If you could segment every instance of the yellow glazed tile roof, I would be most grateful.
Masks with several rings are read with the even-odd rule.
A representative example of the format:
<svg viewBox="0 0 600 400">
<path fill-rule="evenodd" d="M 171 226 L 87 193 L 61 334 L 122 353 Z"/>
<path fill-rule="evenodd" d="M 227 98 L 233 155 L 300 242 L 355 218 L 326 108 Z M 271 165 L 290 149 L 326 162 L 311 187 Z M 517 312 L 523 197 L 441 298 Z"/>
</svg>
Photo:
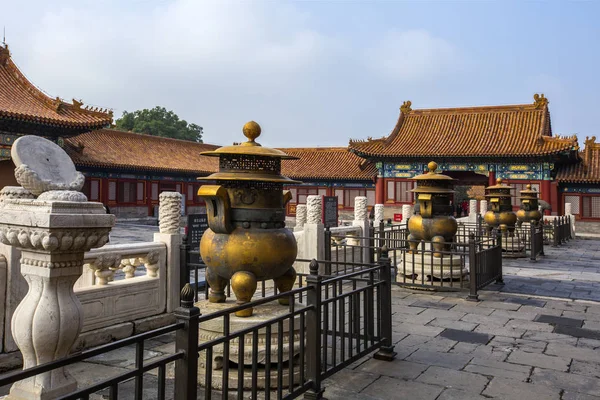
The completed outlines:
<svg viewBox="0 0 600 400">
<path fill-rule="evenodd" d="M 112 111 L 82 108 L 82 103 L 74 100 L 72 104 L 64 102 L 58 98 L 54 99 L 43 93 L 26 78 L 13 62 L 7 47 L 0 45 L 0 118 L 20 120 L 38 124 L 72 128 L 95 129 L 107 126 L 112 122 Z"/>
<path fill-rule="evenodd" d="M 568 151 L 577 146 L 576 137 L 566 138 L 553 137 L 552 133 L 547 99 L 542 95 L 536 95 L 534 104 L 497 106 L 412 110 L 410 102 L 405 102 L 402 107 L 398 122 L 389 136 L 381 139 L 351 140 L 349 146 L 352 151 L 363 156 L 396 157 L 495 157 L 540 156 Z"/>
</svg>

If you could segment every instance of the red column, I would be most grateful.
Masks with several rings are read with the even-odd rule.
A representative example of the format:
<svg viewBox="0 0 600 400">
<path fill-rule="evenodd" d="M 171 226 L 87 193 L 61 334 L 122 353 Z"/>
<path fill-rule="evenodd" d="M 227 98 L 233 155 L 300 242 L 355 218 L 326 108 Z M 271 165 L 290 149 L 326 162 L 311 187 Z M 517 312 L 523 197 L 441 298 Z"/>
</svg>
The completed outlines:
<svg viewBox="0 0 600 400">
<path fill-rule="evenodd" d="M 552 209 L 552 211 L 558 213 L 556 214 L 560 215 L 564 214 L 563 205 L 559 203 L 558 184 L 557 182 L 551 182 L 550 189 L 550 197 L 551 201 L 550 202 Z"/>
<path fill-rule="evenodd" d="M 381 177 L 377 177 L 376 180 L 376 189 L 375 187 L 376 195 L 375 203 L 378 204 L 384 204 L 385 198 L 384 200 L 385 192 L 385 178 Z"/>
<path fill-rule="evenodd" d="M 496 180 L 495 171 L 489 171 L 488 186 L 492 186 L 496 185 Z"/>
<path fill-rule="evenodd" d="M 551 182 L 548 180 L 542 180 L 541 185 L 541 199 L 551 204 L 552 199 L 551 198 Z M 549 216 L 549 214 L 548 210 L 544 213 Z"/>
</svg>

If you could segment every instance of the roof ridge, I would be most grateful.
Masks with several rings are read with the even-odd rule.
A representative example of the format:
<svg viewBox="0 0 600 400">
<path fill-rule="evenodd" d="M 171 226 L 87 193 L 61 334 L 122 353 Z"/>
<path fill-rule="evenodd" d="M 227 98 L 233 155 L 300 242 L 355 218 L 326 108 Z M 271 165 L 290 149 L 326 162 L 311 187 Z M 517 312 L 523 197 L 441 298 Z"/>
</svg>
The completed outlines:
<svg viewBox="0 0 600 400">
<path fill-rule="evenodd" d="M 349 151 L 348 147 L 338 146 L 324 146 L 322 147 L 301 147 L 293 148 L 295 147 L 289 148 L 277 148 L 278 150 L 287 151 Z"/>
<path fill-rule="evenodd" d="M 541 111 L 541 109 L 537 108 L 532 104 L 515 104 L 511 105 L 500 105 L 478 106 L 453 107 L 443 108 L 436 108 L 414 109 L 409 112 L 408 115 L 436 113 L 457 112 L 487 112 L 510 111 L 521 111 L 524 109 L 534 111 Z"/>
<path fill-rule="evenodd" d="M 113 127 L 110 128 L 105 128 L 98 130 L 100 132 L 105 131 L 114 132 L 118 132 L 121 134 L 127 134 L 131 136 L 135 136 L 140 137 L 149 138 L 153 140 L 163 140 L 181 142 L 188 143 L 192 143 L 198 145 L 208 146 L 216 148 L 223 147 L 220 145 L 201 142 L 196 142 L 185 140 L 160 136 L 147 134 L 148 133 L 141 133 L 116 129 Z"/>
</svg>

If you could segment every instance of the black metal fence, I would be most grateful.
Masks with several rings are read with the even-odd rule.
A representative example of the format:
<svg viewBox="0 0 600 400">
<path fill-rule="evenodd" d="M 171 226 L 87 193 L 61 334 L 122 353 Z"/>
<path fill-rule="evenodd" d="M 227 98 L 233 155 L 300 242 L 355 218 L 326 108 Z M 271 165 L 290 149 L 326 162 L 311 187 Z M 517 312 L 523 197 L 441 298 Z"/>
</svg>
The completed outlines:
<svg viewBox="0 0 600 400">
<path fill-rule="evenodd" d="M 571 231 L 571 216 L 561 216 L 553 219 L 552 223 L 553 239 L 553 246 L 557 246 L 565 243 L 572 238 Z"/>
<path fill-rule="evenodd" d="M 360 257 L 376 260 L 380 257 L 377 251 L 380 245 L 389 248 L 389 258 L 392 265 L 392 281 L 401 286 L 439 290 L 458 290 L 469 289 L 473 300 L 478 290 L 494 281 L 502 282 L 502 261 L 503 253 L 502 244 L 511 249 L 518 249 L 520 253 L 525 251 L 525 247 L 530 247 L 531 235 L 523 233 L 525 228 L 519 230 L 523 232 L 505 232 L 503 238 L 497 230 L 489 231 L 483 224 L 480 217 L 473 223 L 460 223 L 454 242 L 437 243 L 423 240 L 409 240 L 409 233 L 406 224 L 388 226 L 381 222 L 370 237 L 346 236 L 339 234 L 332 241 L 326 231 L 325 242 L 326 254 L 332 260 L 338 260 L 343 267 L 346 263 L 350 269 L 353 265 L 353 259 Z"/>
<path fill-rule="evenodd" d="M 0 387 L 41 374 L 50 374 L 63 367 L 132 344 L 136 345 L 136 364 L 134 369 L 61 397 L 63 399 L 88 399 L 91 394 L 109 388 L 108 399 L 119 399 L 119 384 L 135 378 L 135 399 L 140 400 L 144 389 L 143 374 L 158 367 L 157 399 L 166 399 L 166 365 L 175 361 L 173 398 L 180 400 L 196 399 L 200 393 L 202 398 L 258 398 L 261 391 L 261 398 L 294 399 L 305 393 L 305 398 L 320 399 L 324 395 L 323 380 L 366 355 L 377 350 L 375 358 L 390 361 L 395 357 L 392 344 L 391 305 L 391 283 L 390 261 L 386 249 L 381 249 L 378 263 L 344 275 L 333 276 L 319 275 L 319 263 L 313 259 L 310 264 L 310 273 L 300 277 L 298 287 L 290 291 L 258 299 L 246 304 L 230 307 L 203 316 L 194 304 L 195 293 L 191 285 L 186 284 L 181 293 L 181 306 L 174 312 L 177 319 L 175 324 L 72 355 L 66 358 L 25 370 L 11 373 L 0 377 Z M 176 332 L 176 353 L 155 360 L 143 361 L 144 341 L 171 332 Z M 277 311 L 259 317 L 256 324 L 244 324 L 234 317 L 235 312 L 251 307 L 255 309 L 268 306 Z M 216 332 L 212 337 L 205 332 Z"/>
<path fill-rule="evenodd" d="M 494 282 L 501 284 L 503 283 L 502 270 L 502 249 L 501 245 L 502 237 L 502 232 L 496 232 L 496 236 L 492 239 L 493 241 L 490 246 L 485 246 L 482 241 L 477 241 L 475 235 L 471 234 L 468 245 L 469 255 L 469 272 L 470 280 L 468 300 L 474 301 L 478 301 L 478 290 Z"/>
</svg>

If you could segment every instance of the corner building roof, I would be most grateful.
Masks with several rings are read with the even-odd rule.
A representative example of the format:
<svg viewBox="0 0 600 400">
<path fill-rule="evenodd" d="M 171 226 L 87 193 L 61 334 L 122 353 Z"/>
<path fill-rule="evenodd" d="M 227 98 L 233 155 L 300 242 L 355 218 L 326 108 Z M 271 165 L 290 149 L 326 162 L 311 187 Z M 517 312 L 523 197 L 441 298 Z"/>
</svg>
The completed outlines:
<svg viewBox="0 0 600 400">
<path fill-rule="evenodd" d="M 82 103 L 73 99 L 73 104 L 62 101 L 58 97 L 54 99 L 48 96 L 30 82 L 18 68 L 12 60 L 8 47 L 0 45 L 0 129 L 11 130 L 5 126 L 11 121 L 13 126 L 17 123 L 26 123 L 30 126 L 46 126 L 63 129 L 66 136 L 108 126 L 112 121 L 112 111 L 96 109 L 84 108 Z M 35 130 L 30 133 L 45 134 Z"/>
</svg>

